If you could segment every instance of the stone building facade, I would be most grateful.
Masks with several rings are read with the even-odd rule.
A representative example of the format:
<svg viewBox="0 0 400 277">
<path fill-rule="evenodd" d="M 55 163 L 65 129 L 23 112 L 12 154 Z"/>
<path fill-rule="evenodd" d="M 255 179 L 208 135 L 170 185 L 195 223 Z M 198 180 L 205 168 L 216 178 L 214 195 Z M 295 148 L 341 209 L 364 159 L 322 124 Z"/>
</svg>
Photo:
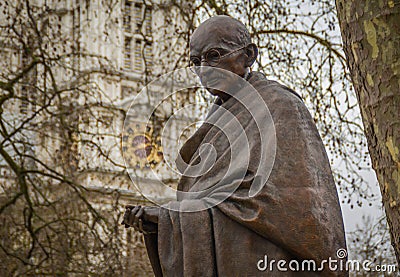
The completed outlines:
<svg viewBox="0 0 400 277">
<path fill-rule="evenodd" d="M 197 105 L 200 96 L 192 89 L 185 89 L 185 77 L 180 76 L 175 88 L 158 81 L 159 77 L 175 68 L 185 66 L 185 56 L 186 39 L 177 35 L 187 32 L 185 21 L 180 19 L 180 12 L 177 5 L 163 1 L 130 0 L 35 0 L 29 4 L 8 2 L 0 19 L 11 27 L 1 31 L 10 36 L 0 40 L 2 47 L 1 52 L 2 60 L 1 81 L 7 82 L 7 76 L 14 76 L 12 72 L 27 72 L 16 86 L 16 100 L 6 104 L 7 110 L 2 115 L 6 122 L 14 122 L 15 126 L 27 119 L 35 118 L 23 132 L 26 139 L 22 145 L 24 157 L 29 156 L 30 165 L 23 164 L 32 171 L 60 172 L 61 183 L 68 179 L 74 182 L 93 208 L 110 217 L 108 222 L 120 222 L 126 204 L 151 204 L 137 185 L 160 204 L 175 198 L 169 187 L 174 188 L 179 176 L 174 170 L 172 160 L 180 145 L 193 131 L 201 112 Z M 127 276 L 151 276 L 151 270 L 141 235 L 117 225 L 112 233 L 97 232 L 118 241 L 117 255 L 121 265 L 115 267 Z M 5 159 L 0 159 L 1 204 L 8 201 L 16 175 Z M 28 29 L 19 34 L 33 46 L 25 47 L 22 39 L 13 40 L 12 18 L 23 18 L 20 24 Z M 35 53 L 31 53 L 29 49 L 43 50 L 47 62 L 25 71 L 35 60 Z M 74 259 L 82 259 L 82 253 L 59 262 L 61 272 L 66 267 L 74 269 Z M 91 259 L 93 264 L 107 262 L 107 258 L 94 255 Z M 48 199 L 62 199 L 64 191 L 60 190 Z M 172 94 L 163 100 L 159 97 L 168 87 Z M 36 104 L 51 97 L 55 99 L 46 106 Z M 95 226 L 96 219 L 90 217 L 86 224 Z M 149 112 L 148 108 L 156 104 L 157 110 Z M 30 20 L 36 24 L 24 24 L 23 20 Z M 144 114 L 151 114 L 151 121 L 147 120 Z M 51 179 L 49 174 L 38 181 Z M 192 105 L 182 112 L 182 107 L 188 104 Z M 95 268 L 88 268 L 88 272 L 97 272 Z M 6 269 L 18 267 L 11 265 Z M 145 87 L 152 82 L 152 87 Z"/>
</svg>

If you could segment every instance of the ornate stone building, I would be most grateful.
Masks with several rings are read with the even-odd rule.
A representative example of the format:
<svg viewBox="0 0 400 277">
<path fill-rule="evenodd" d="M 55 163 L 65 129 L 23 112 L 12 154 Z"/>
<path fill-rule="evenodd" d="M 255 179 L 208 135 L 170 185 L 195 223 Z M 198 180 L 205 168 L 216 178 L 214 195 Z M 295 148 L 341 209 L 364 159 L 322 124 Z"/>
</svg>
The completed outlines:
<svg viewBox="0 0 400 277">
<path fill-rule="evenodd" d="M 173 160 L 180 145 L 193 130 L 201 112 L 197 104 L 199 95 L 192 89 L 185 89 L 185 76 L 171 75 L 168 85 L 159 77 L 173 69 L 185 66 L 186 25 L 179 12 L 185 3 L 139 0 L 35 0 L 8 2 L 2 5 L 1 54 L 2 58 L 1 83 L 2 97 L 7 94 L 8 85 L 20 72 L 22 77 L 15 82 L 15 94 L 0 107 L 3 123 L 9 124 L 10 136 L 3 130 L 0 137 L 3 150 L 20 163 L 20 168 L 29 173 L 19 175 L 20 171 L 13 170 L 3 154 L 0 159 L 0 199 L 5 211 L 15 203 L 35 211 L 46 213 L 41 202 L 62 202 L 68 213 L 88 213 L 85 230 L 79 235 L 96 233 L 84 243 L 85 251 L 74 251 L 71 240 L 66 238 L 66 246 L 57 252 L 61 256 L 41 261 L 42 254 L 30 254 L 35 274 L 56 270 L 69 273 L 79 269 L 87 273 L 110 274 L 123 271 L 126 276 L 150 276 L 151 271 L 141 235 L 119 225 L 126 204 L 149 204 L 137 185 L 160 204 L 174 198 L 169 188 L 175 186 L 179 176 L 174 172 Z M 4 252 L 5 271 L 22 271 L 10 253 L 14 251 L 24 259 L 26 251 L 17 252 L 30 238 L 28 231 L 25 239 L 2 242 L 13 251 Z M 37 185 L 43 190 L 36 190 L 45 199 L 31 202 L 18 202 L 21 183 L 13 181 L 20 177 L 32 186 L 33 196 Z M 103 236 L 108 243 L 100 244 L 112 254 L 91 251 L 93 239 L 101 241 Z M 51 255 L 53 237 L 49 236 L 40 245 L 47 256 Z M 74 198 L 60 186 L 54 188 L 54 182 L 74 189 Z M 84 204 L 84 208 L 72 208 L 75 197 Z M 3 230 L 10 240 L 19 229 Z M 68 224 L 66 224 L 54 238 L 62 238 Z M 101 220 L 110 225 L 106 228 L 96 223 Z M 167 98 L 160 98 L 167 90 L 171 90 Z M 194 105 L 182 110 L 187 103 Z M 32 240 L 42 241 L 31 234 Z M 10 214 L 4 214 L 6 223 Z M 27 225 L 21 222 L 22 231 Z M 77 262 L 87 259 L 87 264 Z M 37 227 L 38 234 L 44 227 Z M 156 110 L 148 110 L 155 105 Z"/>
</svg>

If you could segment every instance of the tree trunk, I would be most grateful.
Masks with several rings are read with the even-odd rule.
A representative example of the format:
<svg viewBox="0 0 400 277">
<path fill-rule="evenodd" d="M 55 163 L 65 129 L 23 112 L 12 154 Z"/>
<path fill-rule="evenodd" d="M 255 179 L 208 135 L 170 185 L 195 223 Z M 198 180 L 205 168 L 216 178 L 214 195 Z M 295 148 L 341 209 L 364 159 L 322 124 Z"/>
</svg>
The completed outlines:
<svg viewBox="0 0 400 277">
<path fill-rule="evenodd" d="M 376 172 L 390 229 L 392 242 L 398 262 L 400 262 L 400 165 L 399 157 L 400 139 L 400 81 L 399 77 L 400 71 L 400 0 L 336 0 L 337 11 L 348 65 L 359 104 L 363 121 L 373 167 Z"/>
</svg>

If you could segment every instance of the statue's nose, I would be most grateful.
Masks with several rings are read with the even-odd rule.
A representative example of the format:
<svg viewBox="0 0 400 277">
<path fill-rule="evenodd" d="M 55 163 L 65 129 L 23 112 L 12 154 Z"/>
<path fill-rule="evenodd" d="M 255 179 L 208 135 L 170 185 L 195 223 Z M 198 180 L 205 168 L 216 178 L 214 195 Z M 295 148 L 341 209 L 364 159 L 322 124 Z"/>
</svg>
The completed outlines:
<svg viewBox="0 0 400 277">
<path fill-rule="evenodd" d="M 201 64 L 199 65 L 204 66 L 210 66 L 206 59 L 202 59 L 201 62 Z"/>
</svg>

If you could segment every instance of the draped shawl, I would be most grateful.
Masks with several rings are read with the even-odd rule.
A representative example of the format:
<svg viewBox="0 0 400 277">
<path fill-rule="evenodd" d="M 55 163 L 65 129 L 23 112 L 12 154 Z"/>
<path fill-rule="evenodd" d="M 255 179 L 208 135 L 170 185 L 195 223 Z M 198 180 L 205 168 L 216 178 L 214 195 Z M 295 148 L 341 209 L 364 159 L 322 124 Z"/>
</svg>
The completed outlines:
<svg viewBox="0 0 400 277">
<path fill-rule="evenodd" d="M 268 80 L 262 73 L 252 72 L 248 80 L 253 89 L 245 88 L 245 98 L 258 99 L 251 94 L 258 93 L 268 107 L 273 124 L 266 118 L 260 122 L 258 108 L 264 104 L 254 100 L 249 108 L 233 97 L 223 103 L 218 99 L 208 118 L 219 112 L 233 114 L 220 127 L 205 122 L 181 149 L 181 169 L 183 173 L 191 166 L 195 167 L 201 164 L 202 159 L 215 161 L 209 170 L 198 169 L 201 174 L 182 177 L 178 185 L 178 191 L 193 193 L 189 196 L 178 192 L 178 201 L 171 202 L 159 211 L 158 236 L 146 236 L 146 245 L 149 252 L 157 253 L 158 257 L 150 259 L 157 275 L 162 276 L 290 276 L 302 273 L 279 272 L 275 266 L 272 270 L 260 271 L 256 264 L 267 256 L 269 260 L 294 260 L 300 261 L 312 259 L 318 264 L 324 259 L 335 258 L 337 249 L 346 249 L 343 222 L 336 189 L 325 148 L 310 114 L 299 96 L 293 91 L 277 82 Z M 247 145 L 231 139 L 244 133 L 247 139 Z M 324 276 L 347 275 L 343 273 L 324 270 Z M 256 195 L 249 193 L 257 179 Z M 223 195 L 223 197 L 208 197 L 211 195 Z M 207 149 L 207 145 L 212 146 L 213 150 Z M 309 271 L 305 276 L 313 276 Z M 237 122 L 243 127 L 238 128 Z"/>
</svg>

